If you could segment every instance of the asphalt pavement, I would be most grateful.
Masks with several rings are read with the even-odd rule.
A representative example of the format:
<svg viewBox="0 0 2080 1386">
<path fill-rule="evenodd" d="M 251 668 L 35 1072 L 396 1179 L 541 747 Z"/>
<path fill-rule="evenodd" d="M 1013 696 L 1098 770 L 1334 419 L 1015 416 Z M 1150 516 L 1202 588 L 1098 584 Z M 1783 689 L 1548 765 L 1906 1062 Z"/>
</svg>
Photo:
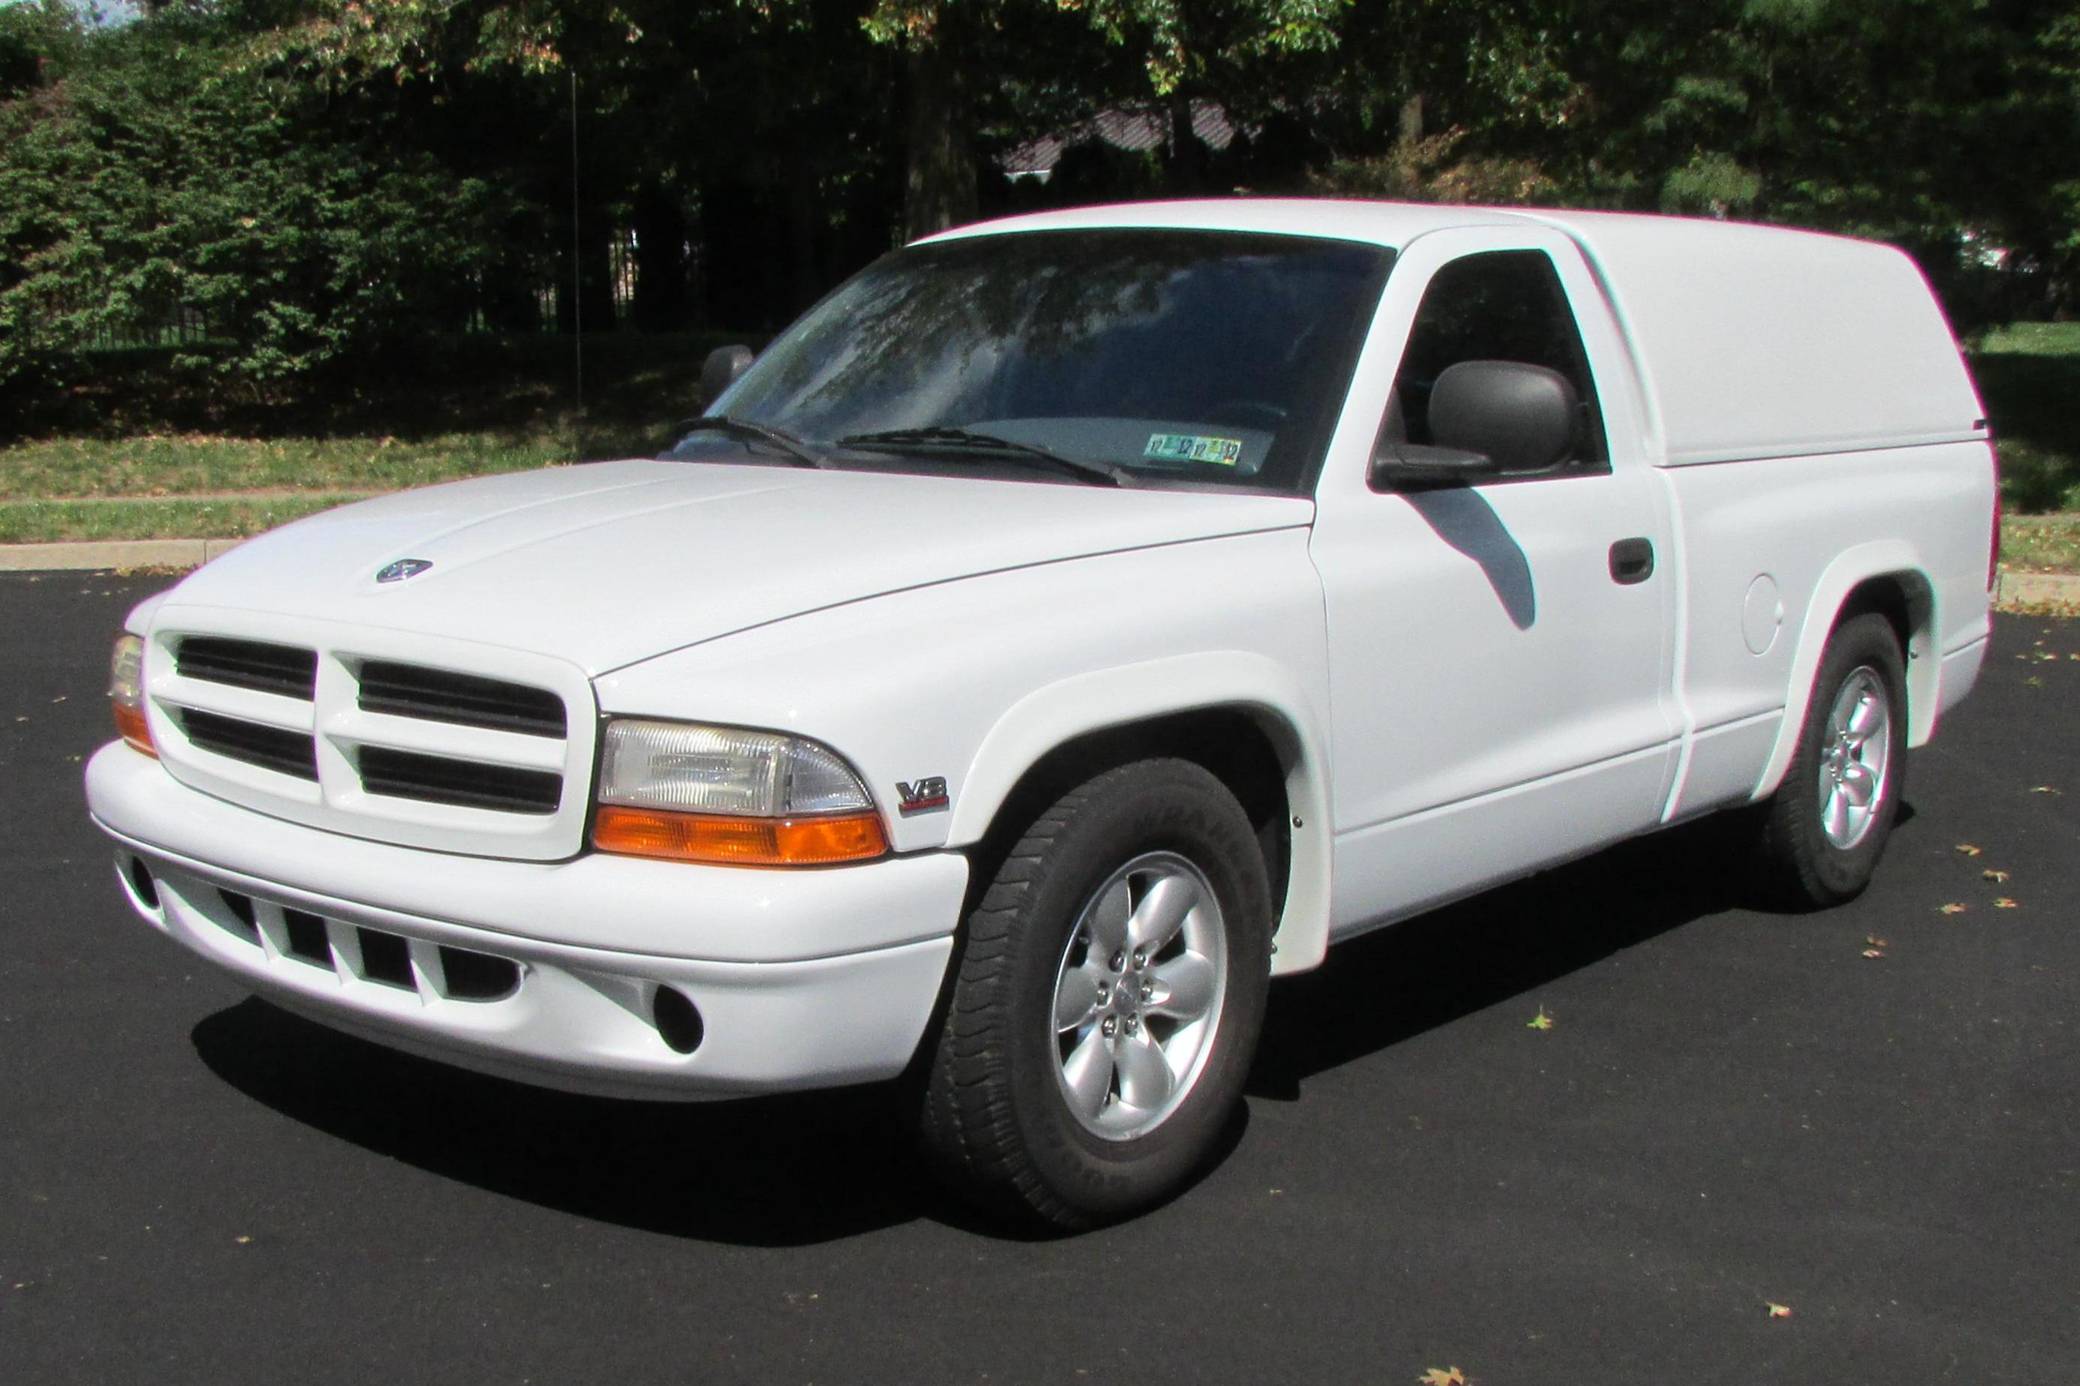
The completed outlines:
<svg viewBox="0 0 2080 1386">
<path fill-rule="evenodd" d="M 1070 1239 L 1012 1237 L 946 1200 L 915 1167 L 885 1088 L 692 1107 L 582 1099 L 466 1074 L 339 1035 L 261 1003 L 129 915 L 80 797 L 81 760 L 107 736 L 105 650 L 126 606 L 168 580 L 54 573 L 0 576 L 0 861 L 0 1382 L 1294 1382 L 1409 1383 L 1454 1368 L 1475 1384 L 2076 1382 L 2080 1371 L 2080 623 L 2002 617 L 1982 687 L 1910 766 L 1907 814 L 1871 892 L 1847 909 L 1802 918 L 1750 911 L 1720 834 L 1695 827 L 1648 839 L 1336 949 L 1324 971 L 1278 983 L 1247 1106 L 1215 1167 L 1172 1204 L 1129 1224 Z"/>
</svg>

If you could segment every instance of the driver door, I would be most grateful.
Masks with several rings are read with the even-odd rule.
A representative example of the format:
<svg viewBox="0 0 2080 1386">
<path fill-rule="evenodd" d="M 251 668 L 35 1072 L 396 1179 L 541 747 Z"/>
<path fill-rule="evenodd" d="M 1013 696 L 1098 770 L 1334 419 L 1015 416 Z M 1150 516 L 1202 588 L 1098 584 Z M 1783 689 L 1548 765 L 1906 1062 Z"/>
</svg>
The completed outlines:
<svg viewBox="0 0 2080 1386">
<path fill-rule="evenodd" d="M 1671 691 L 1674 590 L 1667 503 L 1640 445 L 1638 396 L 1621 342 L 1578 250 L 1563 235 L 1541 229 L 1485 228 L 1420 236 L 1395 265 L 1324 471 L 1311 549 L 1325 592 L 1330 670 L 1336 894 L 1331 929 L 1346 935 L 1581 853 L 1658 823 L 1672 781 L 1679 727 Z M 1369 461 L 1382 438 L 1427 443 L 1427 391 L 1445 367 L 1475 359 L 1530 361 L 1567 375 L 1582 401 L 1576 439 L 1561 463 L 1534 472 L 1401 488 L 1371 479 Z"/>
</svg>

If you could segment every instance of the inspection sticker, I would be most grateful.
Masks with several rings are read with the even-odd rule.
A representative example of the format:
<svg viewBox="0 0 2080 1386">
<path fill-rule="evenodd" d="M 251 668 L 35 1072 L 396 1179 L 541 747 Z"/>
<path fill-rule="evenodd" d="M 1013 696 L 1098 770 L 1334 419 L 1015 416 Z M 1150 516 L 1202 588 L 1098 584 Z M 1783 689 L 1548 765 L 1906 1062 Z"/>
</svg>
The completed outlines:
<svg viewBox="0 0 2080 1386">
<path fill-rule="evenodd" d="M 1233 467 L 1239 464 L 1243 446 L 1240 440 L 1208 436 L 1157 433 L 1150 436 L 1144 451 L 1144 457 L 1152 459 L 1204 463 Z"/>
</svg>

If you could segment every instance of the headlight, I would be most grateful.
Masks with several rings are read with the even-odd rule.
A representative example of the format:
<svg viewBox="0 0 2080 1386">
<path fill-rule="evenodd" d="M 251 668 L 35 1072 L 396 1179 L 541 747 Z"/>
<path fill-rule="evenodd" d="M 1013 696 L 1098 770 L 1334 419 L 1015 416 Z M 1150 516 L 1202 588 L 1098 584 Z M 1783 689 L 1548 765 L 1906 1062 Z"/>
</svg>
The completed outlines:
<svg viewBox="0 0 2080 1386">
<path fill-rule="evenodd" d="M 112 652 L 109 694 L 115 727 L 124 741 L 145 754 L 157 756 L 146 720 L 143 665 L 145 642 L 137 635 L 125 633 L 116 640 Z"/>
<path fill-rule="evenodd" d="M 605 727 L 592 845 L 606 852 L 739 865 L 810 865 L 862 860 L 886 854 L 888 842 L 864 784 L 837 754 L 813 741 L 778 734 L 696 724 L 636 719 L 613 719 Z"/>
</svg>

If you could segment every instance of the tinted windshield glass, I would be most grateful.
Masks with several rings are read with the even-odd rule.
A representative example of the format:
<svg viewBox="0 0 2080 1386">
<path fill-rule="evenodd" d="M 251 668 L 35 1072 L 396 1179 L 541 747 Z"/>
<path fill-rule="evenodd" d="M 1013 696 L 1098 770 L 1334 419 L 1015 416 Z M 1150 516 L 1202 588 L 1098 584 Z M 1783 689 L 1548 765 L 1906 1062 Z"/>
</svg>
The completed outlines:
<svg viewBox="0 0 2080 1386">
<path fill-rule="evenodd" d="M 1389 253 L 1381 248 L 1327 240 L 1159 229 L 1003 234 L 904 250 L 874 265 L 835 292 L 778 339 L 714 410 L 787 429 L 807 439 L 937 457 L 961 450 L 957 440 L 874 437 L 901 431 L 958 429 L 1128 470 L 1140 481 L 1170 476 L 1288 490 L 1308 485 L 1325 441 L 1325 415 L 1341 400 L 1359 334 L 1376 303 Z"/>
</svg>

